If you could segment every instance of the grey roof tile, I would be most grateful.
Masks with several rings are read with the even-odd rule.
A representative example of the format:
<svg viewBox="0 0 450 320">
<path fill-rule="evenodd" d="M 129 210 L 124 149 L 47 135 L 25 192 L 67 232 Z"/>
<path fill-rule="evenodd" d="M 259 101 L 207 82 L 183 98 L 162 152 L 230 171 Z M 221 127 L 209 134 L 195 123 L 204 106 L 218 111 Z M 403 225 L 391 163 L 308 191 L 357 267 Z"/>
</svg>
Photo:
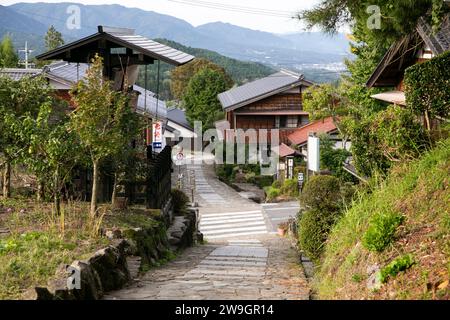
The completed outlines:
<svg viewBox="0 0 450 320">
<path fill-rule="evenodd" d="M 176 66 L 182 65 L 194 59 L 195 57 L 191 55 L 136 34 L 135 34 L 133 29 L 118 28 L 99 26 L 97 33 L 84 38 L 65 45 L 43 54 L 37 56 L 37 59 L 43 60 L 60 59 L 65 59 L 66 53 L 71 50 L 88 51 L 89 45 L 103 39 L 112 43 L 132 49 L 154 59 L 163 61 Z M 85 62 L 85 56 L 83 61 L 79 60 L 69 60 L 73 62 Z"/>
<path fill-rule="evenodd" d="M 417 27 L 417 31 L 420 35 L 424 41 L 430 48 L 435 55 L 438 55 L 450 50 L 450 14 L 447 14 L 437 32 L 434 32 L 433 28 L 429 25 L 423 17 L 419 19 L 419 22 Z"/>
<path fill-rule="evenodd" d="M 281 71 L 267 77 L 256 80 L 238 87 L 233 88 L 218 95 L 219 101 L 221 102 L 223 109 L 228 110 L 235 109 L 252 102 L 257 101 L 271 95 L 302 84 L 313 84 L 303 79 L 303 75 L 294 73 L 286 70 Z"/>
<path fill-rule="evenodd" d="M 30 69 L 10 68 L 3 68 L 5 69 L 0 69 L 0 76 L 6 76 L 12 79 L 13 80 L 17 81 L 23 78 L 24 77 L 30 77 L 35 76 L 41 73 L 43 71 L 40 69 Z"/>
<path fill-rule="evenodd" d="M 185 111 L 178 108 L 171 108 L 167 110 L 167 116 L 168 120 L 169 120 L 186 128 L 192 130 L 192 128 L 188 121 L 186 117 Z"/>
<path fill-rule="evenodd" d="M 138 103 L 137 107 L 140 112 L 144 113 L 149 113 L 153 116 L 157 116 L 162 119 L 167 119 L 168 115 L 168 111 L 165 102 L 157 99 L 152 91 L 146 90 L 140 86 L 134 85 L 133 88 L 136 91 L 140 93 L 138 99 Z M 147 99 L 144 97 L 147 96 Z"/>
</svg>

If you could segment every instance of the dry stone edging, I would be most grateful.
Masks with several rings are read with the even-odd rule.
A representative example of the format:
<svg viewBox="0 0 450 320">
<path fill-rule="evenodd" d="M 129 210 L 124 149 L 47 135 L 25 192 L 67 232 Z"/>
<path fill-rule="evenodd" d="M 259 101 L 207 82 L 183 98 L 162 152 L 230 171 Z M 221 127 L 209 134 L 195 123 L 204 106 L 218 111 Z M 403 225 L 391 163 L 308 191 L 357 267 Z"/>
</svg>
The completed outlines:
<svg viewBox="0 0 450 320">
<path fill-rule="evenodd" d="M 26 300 L 99 300 L 108 292 L 123 288 L 131 281 L 136 278 L 140 268 L 145 265 L 153 265 L 160 259 L 164 258 L 170 251 L 183 249 L 195 243 L 197 234 L 197 209 L 189 209 L 188 214 L 184 216 L 174 217 L 172 226 L 166 230 L 165 224 L 161 222 L 154 226 L 146 229 L 138 228 L 123 230 L 112 230 L 106 231 L 106 235 L 112 240 L 112 244 L 96 252 L 86 260 L 76 260 L 72 264 L 61 266 L 56 273 L 56 279 L 49 281 L 46 287 L 36 287 L 26 292 L 24 296 Z M 78 270 L 81 280 L 81 289 L 68 289 L 68 280 L 72 275 L 71 270 Z"/>
</svg>

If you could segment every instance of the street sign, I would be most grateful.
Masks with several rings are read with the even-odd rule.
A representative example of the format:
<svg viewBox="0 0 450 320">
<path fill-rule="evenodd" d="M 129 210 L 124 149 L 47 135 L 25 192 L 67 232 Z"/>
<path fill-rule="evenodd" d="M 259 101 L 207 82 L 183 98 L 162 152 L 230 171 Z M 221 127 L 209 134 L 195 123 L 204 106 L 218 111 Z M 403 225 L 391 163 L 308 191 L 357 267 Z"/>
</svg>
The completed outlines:
<svg viewBox="0 0 450 320">
<path fill-rule="evenodd" d="M 314 135 L 310 135 L 308 138 L 308 143 L 307 150 L 308 156 L 307 160 L 308 166 L 308 170 L 315 172 L 320 172 L 320 138 Z"/>
<path fill-rule="evenodd" d="M 181 152 L 177 154 L 176 158 L 179 162 L 180 161 L 184 160 L 184 154 Z"/>
<path fill-rule="evenodd" d="M 304 182 L 304 173 L 300 172 L 298 174 L 298 181 L 300 182 Z"/>
<path fill-rule="evenodd" d="M 294 177 L 294 158 L 292 157 L 287 157 L 287 179 L 293 179 Z"/>
<path fill-rule="evenodd" d="M 156 121 L 158 122 L 153 123 L 153 148 L 156 149 L 161 149 L 162 147 L 163 138 L 162 129 L 162 122 L 160 121 Z"/>
</svg>

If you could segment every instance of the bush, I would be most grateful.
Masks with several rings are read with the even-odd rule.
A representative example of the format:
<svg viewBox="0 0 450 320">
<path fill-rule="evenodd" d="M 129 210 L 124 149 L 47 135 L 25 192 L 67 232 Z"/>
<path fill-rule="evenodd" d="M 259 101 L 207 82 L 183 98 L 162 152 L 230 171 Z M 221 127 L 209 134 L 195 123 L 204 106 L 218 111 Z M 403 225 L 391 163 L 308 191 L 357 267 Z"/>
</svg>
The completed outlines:
<svg viewBox="0 0 450 320">
<path fill-rule="evenodd" d="M 233 174 L 233 165 L 225 164 L 221 165 L 218 165 L 216 171 L 217 176 L 218 176 L 226 181 L 229 181 L 231 178 Z"/>
<path fill-rule="evenodd" d="M 190 201 L 189 197 L 182 191 L 177 189 L 173 189 L 171 193 L 172 197 L 172 201 L 175 213 L 181 213 L 186 210 L 187 205 Z"/>
<path fill-rule="evenodd" d="M 380 280 L 382 283 L 386 283 L 390 277 L 394 277 L 399 273 L 408 269 L 415 263 L 413 258 L 412 256 L 408 254 L 397 258 L 380 270 Z"/>
<path fill-rule="evenodd" d="M 255 182 L 258 187 L 262 189 L 263 189 L 272 185 L 273 181 L 273 177 L 271 176 L 256 176 L 255 178 Z"/>
<path fill-rule="evenodd" d="M 404 218 L 402 215 L 396 212 L 388 212 L 374 215 L 372 219 L 370 220 L 368 229 L 367 230 L 363 237 L 363 246 L 367 249 L 371 251 L 381 252 L 391 243 L 394 237 L 397 227 L 403 222 Z"/>
<path fill-rule="evenodd" d="M 282 187 L 282 182 L 280 180 L 276 180 L 272 183 L 272 187 L 274 188 L 278 188 L 278 189 Z"/>
<path fill-rule="evenodd" d="M 331 229 L 339 217 L 339 213 L 335 211 L 330 211 L 315 209 L 307 211 L 301 216 L 298 227 L 299 246 L 311 260 L 317 263 L 320 259 L 322 253 L 329 233 Z"/>
<path fill-rule="evenodd" d="M 298 184 L 297 180 L 293 179 L 286 179 L 281 187 L 281 193 L 284 195 L 292 197 L 297 197 L 298 195 Z"/>
<path fill-rule="evenodd" d="M 308 208 L 331 211 L 335 211 L 339 209 L 342 201 L 340 189 L 340 183 L 339 179 L 333 176 L 313 176 L 306 184 L 302 193 L 300 197 L 300 201 Z"/>
<path fill-rule="evenodd" d="M 280 189 L 275 188 L 271 187 L 268 187 L 266 191 L 268 201 L 272 201 L 276 199 L 281 193 Z"/>
<path fill-rule="evenodd" d="M 418 121 L 416 115 L 409 110 L 398 106 L 390 106 L 385 110 L 349 124 L 349 128 L 352 144 L 352 152 L 358 172 L 369 177 L 375 172 L 387 173 L 394 163 L 418 158 L 429 146 L 429 141 L 428 136 L 423 127 Z"/>
<path fill-rule="evenodd" d="M 447 119 L 450 115 L 449 105 L 450 97 L 450 90 L 448 89 L 450 85 L 450 52 L 447 52 L 426 62 L 414 65 L 405 71 L 405 92 L 408 107 L 414 112 L 419 113 L 428 112 L 430 117 L 440 116 Z"/>
</svg>

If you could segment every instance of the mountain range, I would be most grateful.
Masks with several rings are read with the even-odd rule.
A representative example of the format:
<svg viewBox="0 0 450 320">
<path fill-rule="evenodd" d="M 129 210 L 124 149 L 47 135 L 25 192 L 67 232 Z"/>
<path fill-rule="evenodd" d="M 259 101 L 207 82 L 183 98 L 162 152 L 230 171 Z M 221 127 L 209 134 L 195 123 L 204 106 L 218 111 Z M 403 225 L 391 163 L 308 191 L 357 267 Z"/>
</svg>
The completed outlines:
<svg viewBox="0 0 450 320">
<path fill-rule="evenodd" d="M 28 40 L 31 46 L 37 48 L 36 53 L 43 50 L 43 36 L 50 25 L 54 25 L 57 30 L 61 32 L 67 42 L 94 33 L 98 25 L 103 25 L 132 28 L 139 34 L 151 38 L 165 38 L 189 47 L 202 48 L 214 51 L 226 56 L 241 60 L 259 62 L 276 68 L 283 67 L 294 69 L 309 68 L 315 70 L 328 70 L 331 74 L 342 66 L 343 58 L 350 57 L 348 41 L 342 33 L 333 38 L 317 32 L 288 34 L 277 34 L 249 29 L 222 22 L 209 23 L 195 27 L 184 20 L 151 11 L 125 7 L 120 5 L 85 5 L 66 2 L 64 3 L 20 3 L 9 6 L 0 6 L 0 36 L 7 32 L 12 34 L 16 45 L 23 46 L 23 41 Z M 67 9 L 74 4 L 80 8 L 80 29 L 71 30 L 67 28 L 67 21 L 70 16 Z"/>
</svg>

